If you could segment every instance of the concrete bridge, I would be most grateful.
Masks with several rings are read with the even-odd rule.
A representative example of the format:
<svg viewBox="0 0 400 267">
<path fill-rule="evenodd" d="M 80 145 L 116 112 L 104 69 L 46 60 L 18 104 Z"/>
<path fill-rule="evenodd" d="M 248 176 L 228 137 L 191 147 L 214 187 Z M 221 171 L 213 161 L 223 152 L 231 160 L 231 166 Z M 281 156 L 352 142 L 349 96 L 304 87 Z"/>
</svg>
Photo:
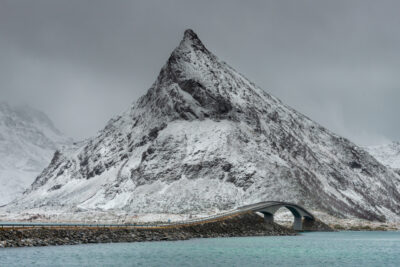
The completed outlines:
<svg viewBox="0 0 400 267">
<path fill-rule="evenodd" d="M 205 223 L 217 220 L 222 220 L 229 217 L 242 214 L 248 212 L 258 212 L 263 214 L 265 222 L 273 222 L 274 213 L 278 210 L 283 207 L 287 208 L 294 215 L 294 222 L 293 226 L 294 230 L 299 231 L 303 230 L 303 223 L 307 223 L 308 226 L 312 226 L 315 221 L 315 217 L 311 213 L 301 206 L 293 203 L 273 201 L 266 201 L 240 207 L 226 212 L 206 217 L 176 222 L 157 224 L 150 225 L 130 224 L 104 224 L 98 223 L 94 224 L 82 223 L 55 223 L 51 222 L 45 223 L 32 223 L 24 222 L 4 223 L 0 222 L 0 228 L 18 228 L 49 227 L 47 228 L 56 227 L 96 227 L 100 228 L 109 227 L 122 227 L 145 228 L 170 227 L 176 226 L 197 224 L 201 223 Z"/>
<path fill-rule="evenodd" d="M 287 202 L 271 201 L 267 201 L 258 203 L 244 206 L 238 208 L 238 210 L 259 212 L 263 214 L 265 222 L 273 222 L 274 218 L 274 215 L 276 211 L 283 207 L 287 208 L 293 215 L 294 217 L 293 229 L 299 231 L 303 230 L 303 221 L 311 225 L 315 220 L 314 215 L 301 206 L 296 204 Z"/>
</svg>

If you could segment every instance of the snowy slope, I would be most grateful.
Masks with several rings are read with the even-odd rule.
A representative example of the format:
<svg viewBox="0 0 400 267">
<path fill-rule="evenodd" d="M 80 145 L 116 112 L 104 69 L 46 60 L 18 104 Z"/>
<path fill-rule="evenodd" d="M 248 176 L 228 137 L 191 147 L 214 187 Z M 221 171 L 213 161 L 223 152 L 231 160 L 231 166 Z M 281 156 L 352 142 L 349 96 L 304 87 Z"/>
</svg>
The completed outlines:
<svg viewBox="0 0 400 267">
<path fill-rule="evenodd" d="M 41 174 L 22 198 L 6 207 L 7 210 L 33 210 L 40 212 L 56 210 L 67 211 L 98 210 L 122 210 L 132 213 L 165 213 L 198 212 L 227 209 L 248 203 L 266 200 L 278 200 L 294 202 L 338 216 L 348 217 L 352 216 L 374 220 L 400 220 L 400 177 L 377 161 L 364 150 L 345 139 L 332 133 L 265 92 L 207 50 L 194 32 L 186 30 L 182 41 L 173 52 L 154 83 L 145 95 L 123 114 L 112 119 L 97 136 L 77 146 L 56 154 L 51 163 Z"/>
<path fill-rule="evenodd" d="M 391 143 L 382 145 L 366 147 L 366 150 L 379 161 L 383 164 L 392 168 L 396 169 L 400 169 L 400 142 L 393 142 Z"/>
<path fill-rule="evenodd" d="M 53 125 L 46 115 L 34 109 L 24 106 L 15 107 L 4 103 L 0 103 L 0 201 L 0 205 L 6 204 L 18 196 L 22 194 L 23 191 L 29 187 L 36 177 L 49 163 L 56 149 L 67 140 Z"/>
</svg>

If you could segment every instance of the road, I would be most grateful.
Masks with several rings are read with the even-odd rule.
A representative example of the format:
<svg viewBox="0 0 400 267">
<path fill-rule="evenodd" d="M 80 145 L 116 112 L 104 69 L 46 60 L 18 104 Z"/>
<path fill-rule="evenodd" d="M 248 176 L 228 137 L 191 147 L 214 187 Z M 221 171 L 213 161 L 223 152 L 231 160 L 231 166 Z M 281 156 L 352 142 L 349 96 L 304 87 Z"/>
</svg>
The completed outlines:
<svg viewBox="0 0 400 267">
<path fill-rule="evenodd" d="M 54 223 L 50 222 L 46 223 L 36 222 L 38 223 L 24 222 L 0 222 L 0 229 L 9 228 L 19 229 L 22 228 L 68 228 L 72 227 L 87 228 L 138 228 L 142 229 L 147 228 L 162 228 L 196 224 L 222 220 L 227 217 L 231 217 L 250 212 L 262 212 L 269 209 L 278 209 L 281 207 L 294 207 L 296 208 L 310 218 L 314 220 L 314 216 L 304 208 L 294 203 L 274 201 L 267 201 L 243 206 L 229 211 L 206 217 L 176 222 L 149 225 L 147 224 L 98 224 L 76 223 Z"/>
</svg>

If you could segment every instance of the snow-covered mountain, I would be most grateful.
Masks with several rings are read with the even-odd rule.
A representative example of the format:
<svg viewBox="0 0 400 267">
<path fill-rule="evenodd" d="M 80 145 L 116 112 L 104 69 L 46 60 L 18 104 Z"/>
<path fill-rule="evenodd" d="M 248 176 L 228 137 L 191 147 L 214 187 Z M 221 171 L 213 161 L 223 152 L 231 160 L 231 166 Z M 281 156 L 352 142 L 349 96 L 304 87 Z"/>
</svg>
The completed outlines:
<svg viewBox="0 0 400 267">
<path fill-rule="evenodd" d="M 19 195 L 32 184 L 36 177 L 49 163 L 56 149 L 68 141 L 54 126 L 47 116 L 43 113 L 27 106 L 13 106 L 6 103 L 0 103 L 0 201 L 0 206 L 9 202 Z"/>
<path fill-rule="evenodd" d="M 398 142 L 394 141 L 394 142 L 387 144 L 375 146 L 366 147 L 366 150 L 380 162 L 385 165 L 395 169 L 400 175 L 400 142 Z"/>
<path fill-rule="evenodd" d="M 289 107 L 257 86 L 207 50 L 194 32 L 187 29 L 183 39 L 162 68 L 158 77 L 147 93 L 123 114 L 112 119 L 97 136 L 77 146 L 56 153 L 50 164 L 41 174 L 22 198 L 8 206 L 8 210 L 33 209 L 37 211 L 118 210 L 159 213 L 200 212 L 216 209 L 222 210 L 249 203 L 266 200 L 278 200 L 295 202 L 338 216 L 353 216 L 374 220 L 398 220 L 400 216 L 400 177 L 391 170 L 378 162 L 364 150 L 344 138 L 336 135 Z"/>
</svg>

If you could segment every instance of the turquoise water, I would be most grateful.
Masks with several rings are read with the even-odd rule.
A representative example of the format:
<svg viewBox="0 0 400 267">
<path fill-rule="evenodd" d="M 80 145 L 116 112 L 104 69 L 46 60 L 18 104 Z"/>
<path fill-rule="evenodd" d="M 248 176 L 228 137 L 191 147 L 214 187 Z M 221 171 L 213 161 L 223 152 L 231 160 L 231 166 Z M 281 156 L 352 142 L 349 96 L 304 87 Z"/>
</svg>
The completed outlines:
<svg viewBox="0 0 400 267">
<path fill-rule="evenodd" d="M 305 233 L 300 236 L 288 237 L 257 237 L 196 239 L 185 241 L 132 243 L 94 244 L 70 246 L 46 247 L 14 248 L 0 249 L 0 266 L 278 266 L 400 266 L 400 232 L 335 232 L 333 233 Z"/>
</svg>

